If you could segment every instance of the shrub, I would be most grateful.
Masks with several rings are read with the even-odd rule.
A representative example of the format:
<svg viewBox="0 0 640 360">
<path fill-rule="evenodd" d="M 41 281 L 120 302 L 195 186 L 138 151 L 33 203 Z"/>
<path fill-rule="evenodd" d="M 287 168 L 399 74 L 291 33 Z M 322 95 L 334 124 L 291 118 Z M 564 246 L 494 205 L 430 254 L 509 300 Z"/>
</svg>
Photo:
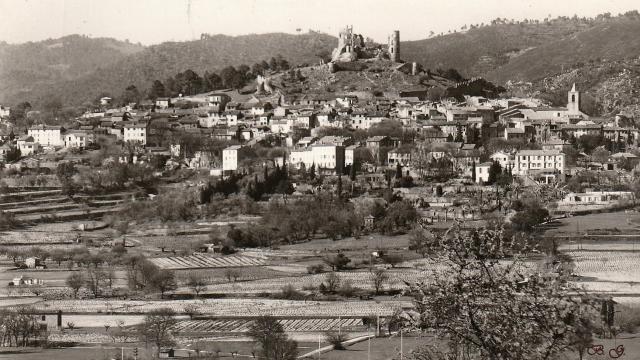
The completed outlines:
<svg viewBox="0 0 640 360">
<path fill-rule="evenodd" d="M 314 265 L 309 265 L 307 268 L 307 272 L 310 274 L 318 274 L 324 272 L 324 266 L 321 264 L 316 264 Z"/>
<path fill-rule="evenodd" d="M 338 289 L 342 280 L 340 278 L 336 273 L 332 272 L 328 274 L 327 274 L 325 278 L 325 282 L 321 284 L 327 293 L 335 293 Z"/>
<path fill-rule="evenodd" d="M 278 297 L 282 299 L 293 300 L 300 300 L 304 298 L 304 294 L 295 289 L 292 284 L 288 284 L 283 287 Z"/>
<path fill-rule="evenodd" d="M 340 333 L 330 331 L 325 334 L 325 340 L 332 345 L 334 350 L 346 350 L 343 344 L 342 343 L 346 340 L 346 336 Z"/>
<path fill-rule="evenodd" d="M 355 294 L 356 290 L 353 286 L 352 286 L 350 281 L 344 281 L 339 288 L 337 292 L 340 295 L 346 297 L 351 297 Z"/>
<path fill-rule="evenodd" d="M 640 325 L 640 308 L 636 307 L 620 306 L 620 315 L 618 319 L 619 323 L 618 325 L 621 331 L 630 334 L 635 333 Z"/>
</svg>

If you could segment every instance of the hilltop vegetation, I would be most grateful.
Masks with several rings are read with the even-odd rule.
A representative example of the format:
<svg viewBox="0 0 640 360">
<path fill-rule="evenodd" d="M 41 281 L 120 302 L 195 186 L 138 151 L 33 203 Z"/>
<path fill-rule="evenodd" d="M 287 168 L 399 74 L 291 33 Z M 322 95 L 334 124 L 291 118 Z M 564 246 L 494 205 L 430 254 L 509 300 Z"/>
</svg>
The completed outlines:
<svg viewBox="0 0 640 360">
<path fill-rule="evenodd" d="M 293 35 L 280 33 L 240 36 L 234 37 L 222 35 L 210 36 L 203 40 L 184 42 L 168 42 L 135 51 L 129 56 L 112 56 L 109 52 L 99 57 L 111 59 L 95 66 L 77 67 L 89 70 L 74 70 L 75 76 L 53 78 L 49 75 L 36 76 L 30 69 L 41 68 L 36 64 L 30 65 L 26 63 L 21 70 L 24 76 L 17 76 L 18 71 L 13 71 L 11 76 L 4 74 L 2 78 L 7 80 L 6 86 L 0 89 L 0 100 L 11 103 L 27 100 L 33 105 L 43 105 L 54 93 L 64 105 L 79 105 L 86 101 L 90 101 L 103 94 L 118 94 L 129 85 L 134 85 L 140 89 L 148 89 L 154 80 L 167 78 L 189 69 L 202 74 L 206 71 L 218 71 L 230 65 L 238 65 L 239 59 L 249 64 L 269 59 L 279 54 L 294 64 L 314 63 L 320 59 L 315 55 L 335 47 L 336 38 L 323 34 L 311 32 L 303 35 Z M 23 58 L 30 56 L 28 51 L 22 48 L 14 48 L 12 58 L 5 57 L 2 51 L 2 61 L 21 62 Z M 70 47 L 65 54 L 69 59 L 82 58 L 85 51 Z M 46 47 L 44 42 L 32 46 Z M 71 69 L 77 66 L 71 63 L 66 65 Z"/>
<path fill-rule="evenodd" d="M 640 30 L 640 16 L 637 11 L 631 11 L 613 18 L 608 12 L 595 18 L 561 17 L 553 19 L 516 21 L 504 19 L 496 19 L 489 25 L 477 25 L 465 26 L 462 31 L 433 37 L 427 39 L 402 43 L 402 59 L 419 62 L 426 68 L 457 68 L 465 77 L 482 76 L 502 84 L 509 80 L 533 81 L 557 73 L 576 64 L 599 59 L 619 59 L 640 55 L 640 42 L 636 35 Z"/>
<path fill-rule="evenodd" d="M 53 89 L 61 82 L 74 80 L 92 73 L 101 67 L 105 67 L 143 50 L 143 46 L 108 38 L 93 38 L 77 35 L 71 35 L 61 38 L 15 45 L 0 43 L 0 98 L 5 98 L 9 95 L 15 99 L 20 99 L 24 96 L 31 97 L 32 93 L 45 89 Z M 42 96 L 51 93 L 42 93 Z M 62 89 L 65 93 L 68 89 Z"/>
<path fill-rule="evenodd" d="M 310 31 L 309 33 L 296 35 L 280 33 L 248 35 L 244 36 L 206 35 L 200 40 L 181 42 L 169 42 L 147 47 L 109 39 L 93 39 L 75 35 L 59 39 L 19 45 L 0 44 L 0 100 L 4 104 L 15 105 L 21 101 L 28 101 L 36 108 L 40 108 L 53 98 L 66 106 L 76 106 L 93 100 L 102 95 L 119 96 L 130 84 L 139 89 L 149 89 L 155 80 L 163 81 L 189 69 L 206 79 L 206 73 L 219 73 L 225 67 L 259 63 L 279 55 L 293 67 L 314 64 L 326 56 L 337 43 L 337 39 L 331 35 Z M 437 35 L 423 40 L 402 42 L 401 58 L 408 62 L 416 61 L 432 74 L 441 74 L 447 69 L 457 69 L 462 78 L 483 77 L 499 85 L 509 81 L 540 82 L 544 79 L 595 63 L 621 61 L 640 56 L 640 16 L 637 11 L 631 11 L 619 16 L 604 13 L 594 18 L 562 17 L 553 19 L 517 21 L 497 18 L 489 24 L 477 24 L 463 27 L 460 32 Z M 336 81 L 311 74 L 303 88 L 318 89 L 328 85 L 334 90 L 343 91 L 350 88 L 386 88 L 392 91 L 398 87 L 409 88 L 417 82 L 398 74 L 394 75 L 398 79 L 386 79 L 369 72 L 344 71 Z M 619 105 L 594 104 L 592 113 L 598 113 L 600 108 L 606 112 Z M 604 82 L 608 72 L 596 70 L 598 83 Z M 604 94 L 589 94 L 587 102 L 597 102 Z M 549 92 L 534 84 L 534 90 Z M 588 66 L 583 73 L 590 76 Z M 440 85 L 438 80 L 428 86 Z M 373 81 L 372 86 L 364 86 Z"/>
<path fill-rule="evenodd" d="M 611 61 L 602 60 L 576 64 L 575 66 L 564 71 L 544 78 L 534 82 L 514 82 L 509 84 L 508 88 L 513 95 L 522 96 L 535 96 L 544 98 L 550 101 L 555 105 L 564 105 L 566 101 L 566 89 L 570 88 L 574 82 L 583 93 L 582 104 L 583 110 L 592 115 L 614 115 L 622 112 L 635 117 L 640 116 L 640 101 L 638 97 L 640 86 L 640 58 Z"/>
</svg>

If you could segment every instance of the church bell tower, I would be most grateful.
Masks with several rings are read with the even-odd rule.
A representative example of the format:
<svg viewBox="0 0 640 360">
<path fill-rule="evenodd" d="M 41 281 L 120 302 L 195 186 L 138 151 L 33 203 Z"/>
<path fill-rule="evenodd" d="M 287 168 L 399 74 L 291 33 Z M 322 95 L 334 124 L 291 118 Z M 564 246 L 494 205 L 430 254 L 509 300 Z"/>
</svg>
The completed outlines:
<svg viewBox="0 0 640 360">
<path fill-rule="evenodd" d="M 576 86 L 574 82 L 571 90 L 568 93 L 568 97 L 567 108 L 569 113 L 576 114 L 580 113 L 580 92 L 576 90 Z"/>
</svg>

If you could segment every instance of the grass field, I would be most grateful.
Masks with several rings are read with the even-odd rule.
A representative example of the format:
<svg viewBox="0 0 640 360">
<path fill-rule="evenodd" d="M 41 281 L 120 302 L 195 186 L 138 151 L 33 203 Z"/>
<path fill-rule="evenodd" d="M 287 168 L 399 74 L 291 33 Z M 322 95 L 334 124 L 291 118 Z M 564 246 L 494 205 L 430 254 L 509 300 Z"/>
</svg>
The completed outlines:
<svg viewBox="0 0 640 360">
<path fill-rule="evenodd" d="M 386 249 L 405 248 L 409 246 L 409 235 L 390 236 L 378 234 L 364 235 L 360 239 L 348 238 L 336 241 L 329 239 L 319 239 L 304 243 L 281 246 L 281 250 L 301 250 L 322 251 L 355 250 L 359 251 L 366 250 Z"/>
<path fill-rule="evenodd" d="M 628 213 L 623 210 L 618 212 L 593 214 L 581 216 L 574 216 L 558 220 L 558 224 L 547 230 L 547 234 L 552 235 L 574 235 L 577 233 L 593 232 L 598 230 L 617 229 L 622 232 L 636 230 L 640 223 L 640 215 L 635 212 Z"/>
</svg>

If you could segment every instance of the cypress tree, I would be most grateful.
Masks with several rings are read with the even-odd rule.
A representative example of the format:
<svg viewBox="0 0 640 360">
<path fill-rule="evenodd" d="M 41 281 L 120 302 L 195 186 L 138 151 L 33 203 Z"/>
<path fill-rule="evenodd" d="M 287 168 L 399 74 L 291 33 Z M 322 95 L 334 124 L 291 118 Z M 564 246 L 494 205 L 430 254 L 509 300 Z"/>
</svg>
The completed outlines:
<svg viewBox="0 0 640 360">
<path fill-rule="evenodd" d="M 356 179 L 356 162 L 354 161 L 350 168 L 350 179 L 351 181 L 355 181 Z"/>
<path fill-rule="evenodd" d="M 398 179 L 402 178 L 402 168 L 400 164 L 401 163 L 397 163 L 396 170 L 395 178 Z"/>
<path fill-rule="evenodd" d="M 312 163 L 312 164 L 309 170 L 309 178 L 313 180 L 314 178 L 315 180 L 315 163 Z"/>
<path fill-rule="evenodd" d="M 342 194 L 342 175 L 338 175 L 337 188 L 338 198 L 341 198 Z"/>
<path fill-rule="evenodd" d="M 471 175 L 473 183 L 474 182 L 476 181 L 476 164 L 474 160 L 472 163 Z"/>
</svg>

